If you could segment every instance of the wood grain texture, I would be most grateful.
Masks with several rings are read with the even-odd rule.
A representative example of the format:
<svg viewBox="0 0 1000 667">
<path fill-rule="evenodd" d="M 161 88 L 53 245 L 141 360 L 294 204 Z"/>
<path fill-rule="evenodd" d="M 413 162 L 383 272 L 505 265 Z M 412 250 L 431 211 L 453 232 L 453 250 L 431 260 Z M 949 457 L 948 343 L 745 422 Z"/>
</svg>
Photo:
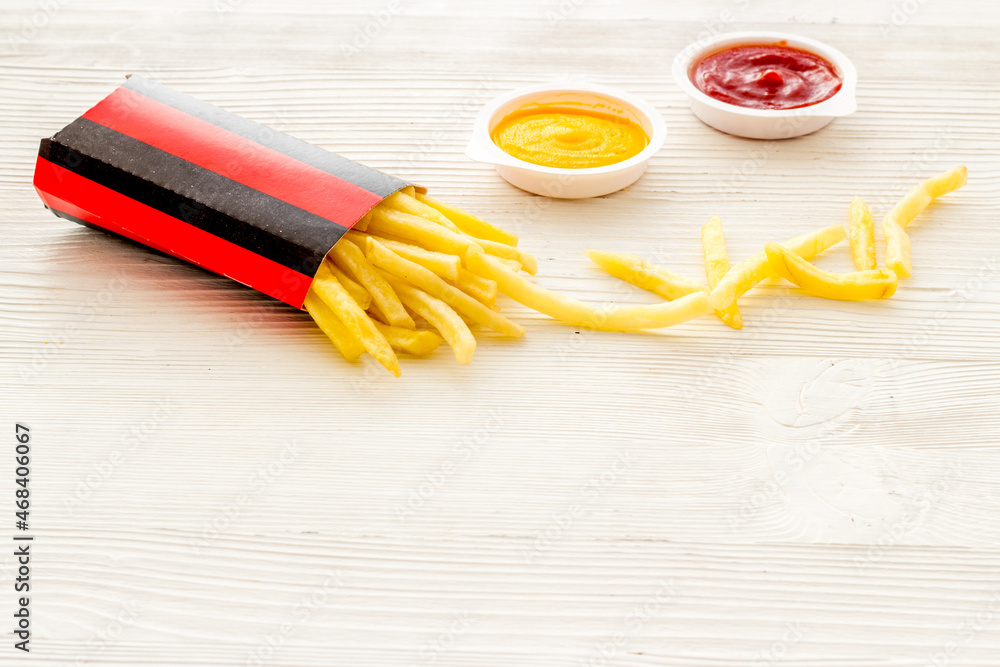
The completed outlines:
<svg viewBox="0 0 1000 667">
<path fill-rule="evenodd" d="M 123 0 L 42 3 L 7 0 L 0 18 L 0 427 L 27 422 L 33 430 L 33 662 L 41 665 L 732 666 L 994 666 L 1000 663 L 1000 347 L 1000 128 L 996 5 L 988 2 L 620 2 L 287 2 L 174 0 L 141 10 Z M 584 258 L 586 247 L 637 253 L 689 275 L 703 277 L 699 227 L 720 214 L 734 263 L 777 239 L 845 219 L 852 196 L 864 196 L 877 216 L 919 179 L 958 164 L 969 166 L 969 185 L 930 208 L 912 227 L 914 274 L 887 303 L 844 304 L 802 298 L 778 283 L 764 285 L 740 301 L 746 327 L 737 333 L 710 317 L 648 335 L 605 334 L 563 327 L 507 301 L 502 309 L 530 329 L 518 342 L 483 333 L 473 365 L 459 368 L 445 349 L 424 360 L 406 359 L 398 382 L 369 362 L 345 364 L 305 315 L 204 271 L 50 216 L 29 185 L 37 144 L 110 91 L 128 72 L 137 72 L 403 178 L 515 231 L 540 261 L 539 282 L 585 300 L 652 301 L 653 297 L 608 278 Z M 622 87 L 648 98 L 665 115 L 669 139 L 642 179 L 626 191 L 589 201 L 549 201 L 516 190 L 462 154 L 476 110 L 492 96 L 518 85 L 569 75 Z M 859 112 L 807 137 L 771 145 L 722 135 L 697 122 L 668 75 L 673 54 L 704 31 L 782 28 L 828 41 L 852 56 L 860 72 Z M 10 614 L 15 562 L 5 549 L 0 570 L 0 610 Z M 838 271 L 851 267 L 843 247 L 819 262 Z M 8 641 L 0 647 L 0 665 L 20 664 Z"/>
</svg>

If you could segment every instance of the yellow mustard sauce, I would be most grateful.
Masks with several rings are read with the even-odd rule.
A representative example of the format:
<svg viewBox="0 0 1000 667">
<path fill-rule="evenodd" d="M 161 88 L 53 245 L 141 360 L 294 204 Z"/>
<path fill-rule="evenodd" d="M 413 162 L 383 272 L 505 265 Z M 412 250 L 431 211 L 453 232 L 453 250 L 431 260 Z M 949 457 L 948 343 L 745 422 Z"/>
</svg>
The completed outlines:
<svg viewBox="0 0 1000 667">
<path fill-rule="evenodd" d="M 650 141 L 641 126 L 634 121 L 598 111 L 550 105 L 534 105 L 529 108 L 514 111 L 502 119 L 490 134 L 493 142 L 505 152 L 523 161 L 549 167 L 579 169 L 604 166 L 624 161 L 640 153 Z"/>
</svg>

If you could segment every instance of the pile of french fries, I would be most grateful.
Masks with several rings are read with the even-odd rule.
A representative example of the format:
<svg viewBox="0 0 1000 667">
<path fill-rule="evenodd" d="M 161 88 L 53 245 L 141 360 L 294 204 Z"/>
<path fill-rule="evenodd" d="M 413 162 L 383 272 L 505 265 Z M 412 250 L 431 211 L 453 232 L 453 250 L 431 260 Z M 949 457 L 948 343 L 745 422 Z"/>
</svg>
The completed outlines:
<svg viewBox="0 0 1000 667">
<path fill-rule="evenodd" d="M 934 200 L 965 185 L 967 168 L 959 167 L 923 181 L 890 210 L 881 223 L 888 269 L 877 269 L 872 211 L 859 197 L 851 201 L 848 225 L 834 225 L 779 243 L 767 243 L 763 251 L 730 268 L 720 219 L 714 216 L 701 229 L 707 285 L 631 255 L 588 250 L 587 256 L 609 274 L 665 298 L 658 304 L 588 304 L 540 287 L 518 273 L 536 274 L 538 264 L 532 256 L 517 248 L 518 237 L 461 210 L 406 187 L 383 201 L 353 227 L 331 251 L 316 276 L 305 303 L 308 312 L 347 360 L 353 361 L 366 351 L 394 375 L 401 374 L 396 352 L 425 357 L 446 340 L 460 364 L 470 363 L 477 343 L 469 324 L 484 326 L 505 336 L 523 336 L 525 329 L 500 314 L 495 302 L 498 293 L 561 322 L 600 330 L 633 331 L 664 328 L 712 313 L 735 330 L 744 326 L 737 299 L 767 278 L 782 277 L 813 296 L 844 300 L 881 299 L 894 295 L 899 279 L 911 276 L 910 249 L 906 226 Z M 848 237 L 856 272 L 838 274 L 821 269 L 808 261 Z"/>
<path fill-rule="evenodd" d="M 470 253 L 488 253 L 508 271 L 537 272 L 536 259 L 517 248 L 517 236 L 408 187 L 383 200 L 354 226 L 327 256 L 315 277 L 304 307 L 347 360 L 353 361 L 366 351 L 395 376 L 401 375 L 396 351 L 425 357 L 446 340 L 460 365 L 470 363 L 477 344 L 468 324 L 480 324 L 506 336 L 523 336 L 525 329 L 500 314 L 494 302 L 498 293 L 497 283 L 470 269 L 465 259 Z"/>
</svg>

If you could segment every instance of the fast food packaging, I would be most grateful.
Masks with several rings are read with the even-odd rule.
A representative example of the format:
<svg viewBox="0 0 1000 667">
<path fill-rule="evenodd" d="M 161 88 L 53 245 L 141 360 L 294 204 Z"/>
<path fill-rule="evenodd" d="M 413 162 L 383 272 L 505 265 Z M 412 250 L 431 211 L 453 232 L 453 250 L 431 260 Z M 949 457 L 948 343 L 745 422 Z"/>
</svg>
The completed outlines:
<svg viewBox="0 0 1000 667">
<path fill-rule="evenodd" d="M 407 183 L 134 74 L 121 86 L 52 137 L 41 140 L 33 183 L 44 204 L 57 216 L 117 234 L 225 276 L 301 309 L 321 260 L 342 236 L 381 200 L 404 187 Z"/>
</svg>

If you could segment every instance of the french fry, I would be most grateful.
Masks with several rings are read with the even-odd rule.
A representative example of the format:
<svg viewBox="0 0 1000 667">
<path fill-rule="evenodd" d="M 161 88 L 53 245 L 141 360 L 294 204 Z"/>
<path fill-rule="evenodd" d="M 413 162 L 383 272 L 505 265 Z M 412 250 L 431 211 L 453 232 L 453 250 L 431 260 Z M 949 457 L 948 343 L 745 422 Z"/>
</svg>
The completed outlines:
<svg viewBox="0 0 1000 667">
<path fill-rule="evenodd" d="M 609 274 L 668 299 L 659 304 L 590 304 L 547 290 L 519 276 L 517 271 L 537 272 L 535 257 L 515 247 L 518 238 L 465 212 L 404 187 L 368 212 L 331 252 L 315 278 L 304 307 L 347 359 L 356 359 L 365 349 L 398 377 L 399 366 L 395 351 L 424 356 L 447 340 L 460 364 L 470 363 L 477 344 L 469 326 L 477 323 L 511 336 L 524 335 L 524 328 L 500 315 L 494 303 L 498 292 L 566 324 L 610 331 L 639 331 L 670 326 L 713 312 L 735 329 L 743 326 L 737 298 L 766 278 L 780 276 L 798 286 L 804 292 L 831 299 L 852 300 L 889 298 L 895 292 L 900 278 L 910 275 L 908 224 L 935 199 L 964 185 L 968 176 L 964 166 L 925 180 L 900 201 L 881 221 L 890 271 L 875 269 L 874 224 L 869 207 L 858 197 L 851 202 L 848 225 L 833 225 L 786 241 L 766 244 L 763 251 L 730 268 L 720 218 L 711 218 L 701 229 L 708 286 L 634 256 L 590 250 L 585 254 Z M 808 260 L 848 237 L 856 271 L 842 274 L 821 270 Z M 417 316 L 441 333 L 415 329 Z"/>
<path fill-rule="evenodd" d="M 849 242 L 853 260 L 857 270 L 874 270 L 877 265 L 874 238 L 874 224 L 871 211 L 865 202 L 859 197 L 855 197 L 850 204 L 849 215 Z"/>
<path fill-rule="evenodd" d="M 372 302 L 371 306 L 366 310 L 366 311 L 370 318 L 377 323 L 388 324 L 388 319 L 378 308 L 376 303 Z"/>
<path fill-rule="evenodd" d="M 652 305 L 611 305 L 597 307 L 542 288 L 517 275 L 496 258 L 486 254 L 471 251 L 466 259 L 470 267 L 478 273 L 495 280 L 501 293 L 530 308 L 568 324 L 601 330 L 625 331 L 662 328 L 678 324 L 711 312 L 711 306 L 708 293 L 703 291 L 694 292 L 676 300 Z"/>
<path fill-rule="evenodd" d="M 343 239 L 333 247 L 330 253 L 339 267 L 350 272 L 365 287 L 380 310 L 388 319 L 388 323 L 392 325 L 411 329 L 415 328 L 415 324 L 392 289 L 382 275 L 374 269 L 366 258 L 364 252 L 348 239 Z"/>
<path fill-rule="evenodd" d="M 896 204 L 884 218 L 882 222 L 882 229 L 886 242 L 886 264 L 901 278 L 909 278 L 912 274 L 912 266 L 909 239 L 904 229 L 937 198 L 963 187 L 967 181 L 967 170 L 965 166 L 961 166 L 927 179 L 915 187 Z"/>
<path fill-rule="evenodd" d="M 395 376 L 399 378 L 400 370 L 398 360 L 385 337 L 379 332 L 374 323 L 329 270 L 325 262 L 321 266 L 312 284 L 311 289 L 343 323 L 350 334 L 356 338 L 373 357 Z"/>
<path fill-rule="evenodd" d="M 964 165 L 929 178 L 914 187 L 901 201 L 897 203 L 887 216 L 893 219 L 904 229 L 935 200 L 964 186 L 967 182 L 967 169 Z"/>
<path fill-rule="evenodd" d="M 428 269 L 400 257 L 376 241 L 370 240 L 368 247 L 370 260 L 372 264 L 406 282 L 412 284 L 477 322 L 499 333 L 515 337 L 522 336 L 525 332 L 524 328 L 502 316 L 459 289 L 449 284 Z"/>
<path fill-rule="evenodd" d="M 765 252 L 759 252 L 730 269 L 711 292 L 711 300 L 714 310 L 724 310 L 744 293 L 764 280 L 774 275 Z M 848 234 L 844 225 L 833 225 L 822 229 L 790 239 L 783 245 L 805 259 L 811 259 L 823 251 L 844 240 Z"/>
<path fill-rule="evenodd" d="M 537 274 L 537 261 L 533 256 L 516 247 L 488 240 L 479 240 L 478 243 L 486 253 L 497 257 L 516 261 L 521 264 L 521 268 L 531 275 Z"/>
<path fill-rule="evenodd" d="M 721 220 L 720 216 L 713 216 L 701 229 L 705 268 L 710 288 L 715 288 L 730 269 L 728 257 L 721 225 Z M 716 314 L 722 321 L 735 329 L 741 329 L 743 325 L 742 317 L 735 300 L 722 309 L 716 309 Z"/>
<path fill-rule="evenodd" d="M 465 233 L 478 239 L 488 240 L 516 247 L 519 241 L 517 235 L 494 226 L 463 210 L 445 203 L 421 193 L 416 193 L 415 197 L 419 201 L 432 207 L 446 216 Z"/>
<path fill-rule="evenodd" d="M 388 206 L 402 212 L 419 216 L 443 226 L 456 233 L 462 232 L 451 220 L 438 210 L 415 198 L 404 189 L 392 194 L 383 201 Z"/>
<path fill-rule="evenodd" d="M 348 276 L 338 267 L 327 259 L 325 261 L 328 270 L 332 273 L 361 307 L 362 309 L 366 310 L 371 306 L 372 300 L 371 294 L 361 285 Z"/>
<path fill-rule="evenodd" d="M 394 350 L 398 352 L 405 352 L 417 356 L 426 356 L 432 353 L 442 342 L 442 338 L 437 334 L 431 331 L 423 330 L 419 331 L 388 325 L 376 320 L 374 323 L 376 327 L 385 337 Z"/>
<path fill-rule="evenodd" d="M 372 212 L 370 211 L 363 216 L 353 225 L 351 229 L 357 231 L 362 232 L 366 231 L 369 222 L 371 218 Z"/>
<path fill-rule="evenodd" d="M 450 306 L 419 289 L 391 276 L 387 278 L 404 304 L 437 329 L 452 348 L 455 357 L 459 364 L 466 365 L 470 363 L 476 348 L 476 340 L 469 328 L 463 320 Z"/>
<path fill-rule="evenodd" d="M 909 236 L 903 228 L 893 219 L 887 217 L 882 220 L 882 231 L 886 246 L 886 265 L 900 278 L 909 278 L 912 274 L 910 240 Z"/>
<path fill-rule="evenodd" d="M 377 235 L 386 234 L 416 243 L 426 249 L 464 257 L 466 252 L 471 249 L 482 251 L 482 247 L 471 237 L 453 232 L 442 226 L 420 217 L 390 209 L 375 208 L 368 226 L 368 231 Z"/>
<path fill-rule="evenodd" d="M 515 272 L 521 271 L 523 268 L 520 262 L 516 260 L 503 258 L 496 258 L 511 270 Z M 474 268 L 469 267 L 466 262 L 465 268 L 472 273 L 478 275 Z M 480 276 L 487 280 L 486 276 Z"/>
<path fill-rule="evenodd" d="M 476 299 L 486 305 L 492 305 L 495 301 L 496 296 L 498 292 L 497 286 L 495 281 L 480 276 L 464 268 L 460 268 L 456 279 L 449 281 L 452 285 L 460 289 Z"/>
<path fill-rule="evenodd" d="M 340 320 L 315 293 L 309 292 L 305 300 L 305 308 L 311 317 L 328 337 L 336 348 L 347 361 L 354 362 L 366 350 L 359 340 L 352 335 Z"/>
<path fill-rule="evenodd" d="M 864 270 L 851 273 L 838 274 L 820 269 L 790 250 L 770 241 L 764 248 L 770 265 L 775 274 L 784 278 L 809 293 L 823 298 L 850 301 L 888 298 L 894 294 L 897 286 L 898 278 L 894 272 L 886 270 Z"/>
<path fill-rule="evenodd" d="M 642 259 L 634 255 L 614 253 L 595 250 L 584 250 L 586 256 L 594 262 L 607 273 L 626 282 L 659 295 L 668 300 L 673 300 L 697 291 L 706 292 L 710 289 L 703 284 Z"/>
<path fill-rule="evenodd" d="M 347 238 L 363 249 L 367 250 L 367 239 L 372 238 L 378 241 L 397 254 L 404 258 L 426 267 L 444 278 L 451 280 L 458 280 L 461 259 L 459 256 L 430 251 L 408 243 L 385 237 L 348 231 Z"/>
</svg>

